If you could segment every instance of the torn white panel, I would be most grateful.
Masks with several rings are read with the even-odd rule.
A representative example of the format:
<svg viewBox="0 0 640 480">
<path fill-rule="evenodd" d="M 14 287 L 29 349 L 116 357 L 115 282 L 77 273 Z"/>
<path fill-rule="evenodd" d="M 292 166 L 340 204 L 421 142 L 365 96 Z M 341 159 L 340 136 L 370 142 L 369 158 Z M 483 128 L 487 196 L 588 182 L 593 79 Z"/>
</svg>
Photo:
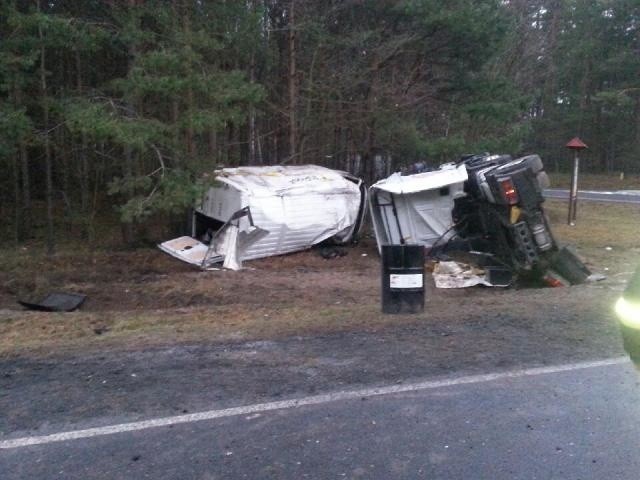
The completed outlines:
<svg viewBox="0 0 640 480">
<path fill-rule="evenodd" d="M 242 269 L 242 259 L 246 252 L 253 244 L 266 236 L 269 232 L 254 226 L 249 207 L 234 212 L 224 224 L 214 233 L 210 237 L 208 245 L 191 237 L 181 237 L 164 243 L 159 246 L 162 250 L 186 262 L 197 265 L 204 269 L 208 269 L 212 264 L 222 262 L 225 269 L 238 270 Z M 246 230 L 240 231 L 238 226 L 242 218 L 248 219 L 249 225 Z"/>
<path fill-rule="evenodd" d="M 485 277 L 485 271 L 480 269 L 474 268 L 467 264 L 450 261 L 442 261 L 435 264 L 433 273 L 433 277 L 436 287 L 441 289 L 462 288 L 472 287 L 478 285 L 493 286 Z"/>
<path fill-rule="evenodd" d="M 427 190 L 432 190 L 458 183 L 462 183 L 468 179 L 467 168 L 463 165 L 456 167 L 447 163 L 438 170 L 411 175 L 403 175 L 396 173 L 385 179 L 381 180 L 371 187 L 395 194 L 407 194 L 421 192 Z"/>
<path fill-rule="evenodd" d="M 234 225 L 230 225 L 225 229 L 225 233 L 221 243 L 221 247 L 219 251 L 224 257 L 223 268 L 230 269 L 236 271 L 242 269 L 242 262 L 238 255 L 237 247 L 238 233 L 238 227 Z"/>
<path fill-rule="evenodd" d="M 345 173 L 317 166 L 291 166 L 245 167 L 224 169 L 216 172 L 217 185 L 209 189 L 197 211 L 207 217 L 223 222 L 239 209 L 249 206 L 254 225 L 267 232 L 246 248 L 241 258 L 246 260 L 293 252 L 305 249 L 331 237 L 339 242 L 348 242 L 357 234 L 361 226 L 366 200 L 366 192 L 360 180 Z M 250 224 L 247 218 L 239 220 L 239 233 L 247 231 Z"/>
<path fill-rule="evenodd" d="M 158 246 L 159 248 L 170 255 L 181 260 L 194 265 L 201 266 L 209 249 L 209 246 L 189 236 L 183 236 L 164 242 Z"/>
<path fill-rule="evenodd" d="M 445 164 L 440 170 L 412 175 L 402 176 L 397 173 L 373 185 L 369 193 L 369 204 L 378 247 L 384 244 L 397 244 L 412 243 L 431 247 L 439 239 L 449 231 L 453 224 L 451 213 L 454 206 L 454 199 L 463 194 L 464 181 L 468 178 L 465 166 L 456 167 Z"/>
</svg>

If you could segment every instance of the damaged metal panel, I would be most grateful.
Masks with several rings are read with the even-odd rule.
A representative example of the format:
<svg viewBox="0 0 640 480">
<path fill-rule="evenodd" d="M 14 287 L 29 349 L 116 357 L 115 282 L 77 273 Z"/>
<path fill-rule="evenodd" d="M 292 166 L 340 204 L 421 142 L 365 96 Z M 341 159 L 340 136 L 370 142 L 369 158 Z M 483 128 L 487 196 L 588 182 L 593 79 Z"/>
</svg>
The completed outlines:
<svg viewBox="0 0 640 480">
<path fill-rule="evenodd" d="M 183 236 L 161 243 L 158 247 L 163 251 L 176 258 L 183 261 L 194 265 L 201 266 L 207 254 L 209 246 L 189 236 Z"/>
<path fill-rule="evenodd" d="M 295 252 L 329 239 L 338 244 L 348 243 L 356 237 L 362 225 L 367 195 L 367 191 L 361 180 L 346 173 L 312 165 L 304 166 L 279 166 L 230 168 L 216 171 L 216 184 L 207 191 L 200 206 L 195 209 L 192 227 L 192 237 L 183 237 L 161 244 L 160 248 L 175 257 L 206 268 L 216 261 L 224 261 L 226 268 L 239 269 L 241 261 Z"/>
<path fill-rule="evenodd" d="M 241 269 L 242 259 L 249 248 L 255 243 L 266 236 L 269 232 L 255 226 L 249 207 L 245 207 L 233 213 L 229 218 L 216 232 L 212 232 L 206 244 L 192 237 L 184 236 L 160 244 L 159 248 L 169 254 L 188 263 L 199 266 L 204 269 L 210 268 L 215 263 L 223 262 L 223 267 L 233 270 Z M 249 223 L 248 227 L 240 231 L 239 225 L 241 220 L 246 218 Z"/>
<path fill-rule="evenodd" d="M 330 238 L 339 243 L 350 242 L 357 234 L 361 226 L 366 192 L 360 180 L 345 173 L 318 166 L 296 166 L 245 167 L 224 169 L 216 172 L 217 186 L 210 188 L 197 212 L 206 217 L 223 222 L 229 212 L 236 207 L 249 207 L 256 226 L 269 233 L 253 244 L 244 254 L 243 259 L 248 260 L 293 252 L 305 249 Z M 248 224 L 246 219 L 239 222 L 240 231 L 246 230 Z"/>
<path fill-rule="evenodd" d="M 451 212 L 454 206 L 454 199 L 463 194 L 463 186 L 467 178 L 467 172 L 464 166 L 445 165 L 438 170 L 413 175 L 403 176 L 398 173 L 376 183 L 370 189 L 370 210 L 378 247 L 384 244 L 395 244 L 416 243 L 430 247 L 452 227 Z"/>
</svg>

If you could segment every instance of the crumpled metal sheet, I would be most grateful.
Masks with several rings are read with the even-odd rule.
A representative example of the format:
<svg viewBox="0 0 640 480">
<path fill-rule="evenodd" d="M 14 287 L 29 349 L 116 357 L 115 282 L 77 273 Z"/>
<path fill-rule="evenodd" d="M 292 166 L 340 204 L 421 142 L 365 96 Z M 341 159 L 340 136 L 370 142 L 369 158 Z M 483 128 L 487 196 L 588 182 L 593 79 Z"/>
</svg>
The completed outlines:
<svg viewBox="0 0 640 480">
<path fill-rule="evenodd" d="M 388 177 L 375 183 L 372 187 L 376 189 L 395 194 L 408 194 L 422 192 L 428 190 L 433 190 L 459 183 L 465 182 L 468 177 L 467 170 L 464 165 L 456 166 L 452 164 L 444 164 L 440 169 L 432 171 L 410 175 L 402 175 L 399 173 L 395 173 Z"/>
<path fill-rule="evenodd" d="M 159 245 L 161 250 L 181 260 L 207 270 L 212 269 L 212 265 L 222 261 L 224 268 L 236 271 L 242 269 L 242 260 L 247 249 L 256 242 L 268 235 L 269 232 L 254 225 L 249 207 L 246 207 L 235 212 L 219 230 L 215 232 L 210 240 L 209 245 L 205 244 L 194 238 L 185 236 L 170 240 Z M 238 225 L 241 219 L 247 217 L 250 222 L 245 230 L 240 231 Z"/>
<path fill-rule="evenodd" d="M 216 184 L 207 191 L 201 205 L 196 209 L 199 214 L 223 222 L 238 208 L 249 207 L 256 227 L 261 228 L 268 233 L 246 249 L 241 259 L 248 260 L 284 254 L 303 250 L 330 238 L 345 243 L 353 239 L 361 227 L 366 201 L 366 190 L 362 185 L 362 181 L 346 173 L 314 165 L 298 166 L 274 166 L 229 168 L 216 171 Z M 247 221 L 239 221 L 240 232 L 246 229 Z"/>
</svg>

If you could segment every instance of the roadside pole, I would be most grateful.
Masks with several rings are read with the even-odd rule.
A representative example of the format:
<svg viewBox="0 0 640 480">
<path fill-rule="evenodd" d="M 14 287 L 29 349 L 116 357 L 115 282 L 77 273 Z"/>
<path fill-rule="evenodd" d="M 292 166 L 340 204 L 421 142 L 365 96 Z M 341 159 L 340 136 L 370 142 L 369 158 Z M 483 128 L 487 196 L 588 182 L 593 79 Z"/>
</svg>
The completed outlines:
<svg viewBox="0 0 640 480">
<path fill-rule="evenodd" d="M 577 201 L 578 185 L 579 163 L 579 152 L 588 147 L 577 137 L 575 137 L 564 146 L 567 148 L 574 151 L 574 159 L 569 200 L 568 219 L 567 223 L 571 226 L 575 226 L 577 215 Z"/>
</svg>

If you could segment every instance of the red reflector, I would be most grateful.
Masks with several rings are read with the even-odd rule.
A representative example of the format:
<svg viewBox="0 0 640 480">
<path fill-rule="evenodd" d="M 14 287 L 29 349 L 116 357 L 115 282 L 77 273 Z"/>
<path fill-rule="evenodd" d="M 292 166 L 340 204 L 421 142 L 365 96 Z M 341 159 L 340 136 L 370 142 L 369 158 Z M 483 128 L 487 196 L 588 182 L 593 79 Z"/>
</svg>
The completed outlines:
<svg viewBox="0 0 640 480">
<path fill-rule="evenodd" d="M 556 288 L 559 287 L 564 287 L 565 285 L 559 279 L 549 276 L 545 276 L 543 279 L 546 284 L 550 287 Z"/>
<path fill-rule="evenodd" d="M 509 205 L 513 205 L 517 204 L 519 200 L 517 192 L 515 187 L 511 179 L 506 179 L 500 180 L 500 186 L 504 195 L 505 199 Z"/>
</svg>

